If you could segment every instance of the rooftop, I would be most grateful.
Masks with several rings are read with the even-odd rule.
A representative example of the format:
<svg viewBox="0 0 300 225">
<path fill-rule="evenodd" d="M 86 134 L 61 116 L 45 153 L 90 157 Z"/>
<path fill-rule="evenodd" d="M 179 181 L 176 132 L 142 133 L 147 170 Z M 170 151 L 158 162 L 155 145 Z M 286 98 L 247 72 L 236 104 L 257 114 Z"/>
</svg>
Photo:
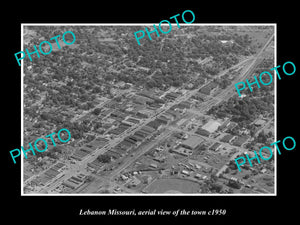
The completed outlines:
<svg viewBox="0 0 300 225">
<path fill-rule="evenodd" d="M 204 126 L 201 127 L 206 130 L 211 133 L 212 133 L 218 129 L 218 127 L 222 124 L 217 121 L 213 120 L 209 120 Z"/>
<path fill-rule="evenodd" d="M 193 149 L 195 148 L 204 141 L 204 139 L 198 136 L 192 135 L 188 138 L 188 139 L 182 142 L 182 145 L 187 146 L 188 146 Z"/>
</svg>

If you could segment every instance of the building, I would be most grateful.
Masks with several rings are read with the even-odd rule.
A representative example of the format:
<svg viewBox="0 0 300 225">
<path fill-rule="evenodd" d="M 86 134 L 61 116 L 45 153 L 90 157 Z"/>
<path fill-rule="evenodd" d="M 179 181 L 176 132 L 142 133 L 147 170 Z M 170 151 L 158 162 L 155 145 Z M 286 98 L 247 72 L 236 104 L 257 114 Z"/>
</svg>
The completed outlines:
<svg viewBox="0 0 300 225">
<path fill-rule="evenodd" d="M 267 169 L 265 168 L 263 168 L 260 172 L 264 174 L 265 173 L 267 172 Z"/>
<path fill-rule="evenodd" d="M 184 140 L 181 144 L 182 147 L 192 150 L 195 150 L 204 140 L 204 139 L 198 136 L 192 135 L 191 136 L 187 138 L 189 139 Z"/>
<path fill-rule="evenodd" d="M 84 174 L 80 174 L 76 176 L 73 176 L 70 178 L 64 181 L 63 184 L 68 187 L 72 189 L 76 189 L 82 185 L 83 185 L 86 177 Z"/>
<path fill-rule="evenodd" d="M 206 124 L 202 126 L 202 129 L 209 131 L 208 132 L 212 133 L 218 129 L 221 124 L 217 121 L 213 120 L 209 120 Z"/>
<path fill-rule="evenodd" d="M 145 97 L 146 97 L 153 100 L 158 103 L 164 103 L 165 101 L 155 96 L 153 96 L 153 94 L 151 92 L 147 91 L 143 90 L 145 91 L 143 91 L 137 94 Z"/>
<path fill-rule="evenodd" d="M 235 137 L 236 136 L 234 136 L 230 134 L 226 134 L 221 140 L 223 142 L 231 143 Z"/>
<path fill-rule="evenodd" d="M 195 178 L 200 179 L 204 178 L 203 177 L 201 174 L 197 173 L 195 176 Z"/>
<path fill-rule="evenodd" d="M 192 155 L 193 151 L 189 149 L 183 148 L 182 147 L 177 149 L 173 149 L 170 151 L 184 156 L 188 156 Z"/>
<path fill-rule="evenodd" d="M 199 127 L 195 133 L 200 134 L 200 135 L 208 137 L 210 134 L 207 130 L 205 130 L 200 127 Z"/>
<path fill-rule="evenodd" d="M 102 167 L 103 169 L 104 164 L 100 162 L 99 161 L 97 158 L 91 162 L 88 162 L 87 165 L 88 169 L 93 172 L 98 172 Z"/>
<path fill-rule="evenodd" d="M 152 159 L 158 162 L 161 163 L 165 162 L 166 158 L 165 156 L 155 156 L 157 157 L 154 158 Z"/>
<path fill-rule="evenodd" d="M 130 123 L 132 125 L 139 124 L 140 122 L 140 120 L 132 117 L 127 117 L 125 121 L 128 123 Z"/>
<path fill-rule="evenodd" d="M 212 90 L 214 90 L 218 85 L 218 84 L 212 81 L 210 83 L 200 89 L 199 92 L 204 93 L 202 94 L 210 95 Z"/>
<path fill-rule="evenodd" d="M 177 108 L 186 109 L 190 109 L 192 105 L 192 103 L 188 101 L 184 101 L 180 102 L 177 106 Z"/>
<path fill-rule="evenodd" d="M 181 95 L 179 93 L 171 92 L 169 94 L 168 92 L 165 96 L 165 98 L 170 100 L 173 101 Z"/>
<path fill-rule="evenodd" d="M 188 176 L 190 175 L 188 171 L 184 170 L 182 170 L 181 173 Z"/>
<path fill-rule="evenodd" d="M 158 168 L 157 164 L 152 163 L 152 164 L 149 165 L 149 167 L 156 169 Z"/>
<path fill-rule="evenodd" d="M 266 121 L 262 119 L 258 119 L 254 124 L 256 126 L 261 126 L 265 124 L 266 122 Z"/>
<path fill-rule="evenodd" d="M 146 125 L 139 130 L 145 132 L 146 132 L 150 134 L 156 131 L 157 130 L 153 128 Z"/>
<path fill-rule="evenodd" d="M 139 179 L 134 176 L 133 176 L 129 184 L 129 188 L 131 185 L 131 187 L 135 187 L 141 183 L 141 181 Z"/>
<path fill-rule="evenodd" d="M 170 110 L 167 110 L 165 114 L 169 115 L 173 117 L 173 120 L 177 119 L 182 115 L 180 113 L 172 109 L 168 109 Z"/>
<path fill-rule="evenodd" d="M 223 44 L 232 44 L 235 42 L 232 40 L 221 40 L 219 41 Z"/>
<path fill-rule="evenodd" d="M 228 126 L 230 122 L 230 119 L 229 118 L 225 118 L 224 122 L 221 124 L 219 128 L 222 130 Z"/>
<path fill-rule="evenodd" d="M 209 149 L 213 151 L 217 151 L 220 150 L 220 149 L 222 146 L 220 143 L 216 142 L 209 148 Z"/>
<path fill-rule="evenodd" d="M 70 157 L 75 159 L 77 160 L 81 160 L 80 161 L 85 157 L 93 152 L 94 150 L 85 146 L 81 148 L 76 150 L 72 156 Z"/>
<path fill-rule="evenodd" d="M 157 121 L 161 122 L 161 123 L 166 125 L 167 123 L 168 125 L 169 119 L 162 115 L 163 116 L 159 116 L 157 119 Z"/>
<path fill-rule="evenodd" d="M 162 127 L 162 122 L 157 119 L 156 119 L 152 121 L 151 121 L 147 124 L 145 125 L 152 128 L 156 130 L 160 130 Z"/>
</svg>

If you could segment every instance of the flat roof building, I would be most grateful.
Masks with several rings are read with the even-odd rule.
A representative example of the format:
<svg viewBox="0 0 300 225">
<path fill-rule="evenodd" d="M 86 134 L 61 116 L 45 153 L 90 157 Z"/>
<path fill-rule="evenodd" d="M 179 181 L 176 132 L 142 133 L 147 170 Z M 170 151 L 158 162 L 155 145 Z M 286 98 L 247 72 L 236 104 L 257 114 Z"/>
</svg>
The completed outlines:
<svg viewBox="0 0 300 225">
<path fill-rule="evenodd" d="M 211 133 L 212 133 L 218 129 L 218 127 L 222 124 L 217 121 L 213 120 L 209 120 L 206 124 L 202 126 L 202 129 L 206 130 Z"/>
<path fill-rule="evenodd" d="M 193 151 L 189 149 L 181 147 L 177 149 L 173 149 L 170 151 L 184 156 L 188 156 L 192 155 Z"/>
<path fill-rule="evenodd" d="M 192 150 L 196 149 L 204 140 L 204 139 L 200 137 L 195 135 L 191 135 L 190 137 L 181 143 L 181 146 Z"/>
</svg>

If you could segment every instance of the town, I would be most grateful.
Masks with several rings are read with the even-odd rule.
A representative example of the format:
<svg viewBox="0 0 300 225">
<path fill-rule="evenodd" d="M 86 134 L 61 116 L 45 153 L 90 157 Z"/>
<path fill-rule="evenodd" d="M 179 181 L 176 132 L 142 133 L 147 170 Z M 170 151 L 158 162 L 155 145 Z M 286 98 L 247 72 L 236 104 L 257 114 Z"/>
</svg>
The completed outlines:
<svg viewBox="0 0 300 225">
<path fill-rule="evenodd" d="M 32 61 L 25 58 L 23 62 L 24 67 L 23 138 L 24 143 L 29 143 L 48 134 L 64 128 L 69 130 L 72 136 L 68 143 L 59 143 L 44 152 L 31 155 L 23 162 L 23 191 L 25 195 L 36 194 L 50 195 L 73 194 L 117 195 L 134 194 L 275 194 L 275 162 L 273 158 L 261 164 L 256 164 L 252 167 L 246 164 L 241 165 L 242 169 L 240 173 L 235 162 L 236 158 L 274 142 L 275 116 L 274 84 L 266 85 L 253 92 L 246 88 L 241 96 L 236 95 L 235 84 L 274 67 L 275 36 L 274 25 L 183 25 L 179 28 L 173 27 L 172 32 L 151 40 L 145 39 L 141 48 L 131 34 L 145 25 L 111 25 L 82 26 L 78 25 L 57 26 L 48 25 L 42 26 L 24 25 L 23 43 L 26 48 L 63 32 L 70 31 L 76 34 L 76 42 L 61 51 L 54 45 L 51 54 Z M 67 44 L 58 39 L 61 47 Z"/>
</svg>

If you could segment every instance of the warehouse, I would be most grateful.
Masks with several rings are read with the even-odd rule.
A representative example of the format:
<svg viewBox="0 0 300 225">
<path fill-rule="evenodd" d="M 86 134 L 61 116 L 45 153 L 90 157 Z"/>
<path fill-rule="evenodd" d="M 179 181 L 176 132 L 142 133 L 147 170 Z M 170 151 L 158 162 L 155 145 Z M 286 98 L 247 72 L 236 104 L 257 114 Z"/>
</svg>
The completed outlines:
<svg viewBox="0 0 300 225">
<path fill-rule="evenodd" d="M 210 119 L 212 120 L 209 120 L 203 127 L 202 125 L 202 129 L 206 130 L 210 133 L 212 133 L 216 131 L 219 127 L 220 125 L 221 127 L 221 123 L 220 123 L 217 121 Z"/>
<path fill-rule="evenodd" d="M 205 140 L 200 137 L 195 135 L 191 135 L 187 140 L 183 141 L 181 145 L 183 145 L 181 146 L 191 150 L 194 150 Z"/>
<path fill-rule="evenodd" d="M 222 146 L 220 143 L 216 142 L 209 148 L 209 149 L 213 151 L 217 151 L 220 150 L 220 149 Z"/>
</svg>

